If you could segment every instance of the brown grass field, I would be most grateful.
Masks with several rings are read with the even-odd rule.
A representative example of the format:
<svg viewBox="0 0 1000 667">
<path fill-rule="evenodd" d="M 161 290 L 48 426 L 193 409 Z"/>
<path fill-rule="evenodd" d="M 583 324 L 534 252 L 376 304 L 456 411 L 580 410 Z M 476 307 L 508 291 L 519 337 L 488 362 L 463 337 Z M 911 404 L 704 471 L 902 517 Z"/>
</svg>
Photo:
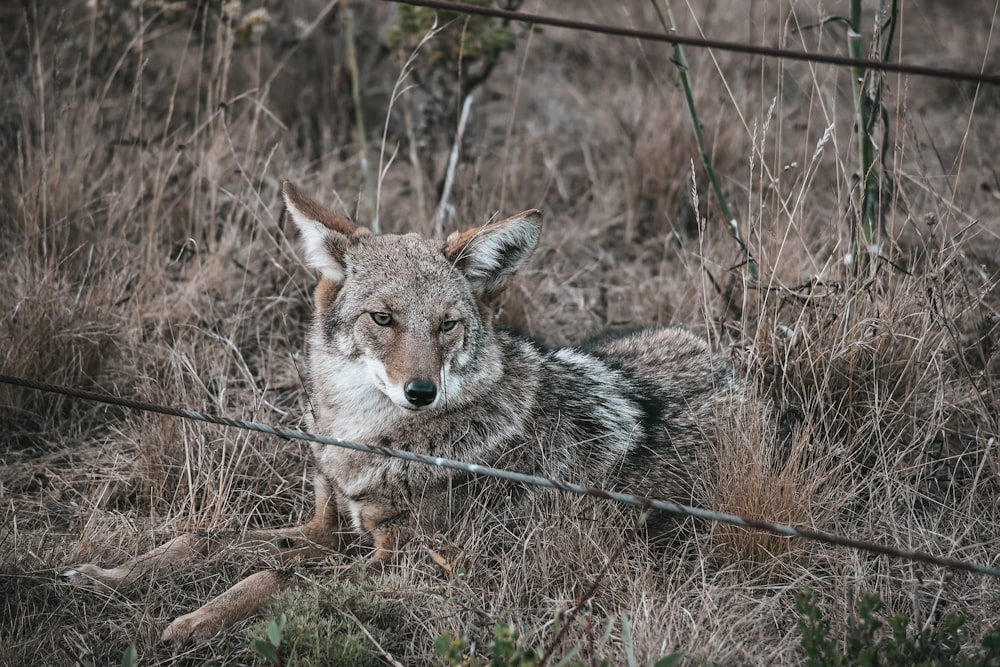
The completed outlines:
<svg viewBox="0 0 1000 667">
<path fill-rule="evenodd" d="M 442 226 L 445 233 L 536 206 L 546 213 L 542 246 L 501 303 L 500 321 L 553 345 L 580 342 L 605 330 L 678 323 L 711 338 L 782 418 L 780 434 L 751 412 L 734 415 L 701 478 L 699 503 L 717 510 L 794 523 L 877 542 L 1000 566 L 1000 89 L 916 76 L 883 76 L 884 118 L 872 128 L 883 167 L 878 255 L 868 264 L 846 265 L 857 217 L 859 159 L 849 70 L 687 48 L 696 104 L 712 162 L 760 272 L 755 283 L 708 184 L 669 45 L 555 29 L 455 20 L 421 45 L 419 26 L 400 32 L 401 6 L 381 1 L 27 2 L 0 5 L 0 372 L 297 428 L 304 413 L 302 350 L 313 278 L 301 263 L 293 225 L 283 216 L 278 184 L 286 178 L 361 222 L 384 230 L 432 232 L 465 92 L 475 87 Z M 0 385 L 0 663 L 7 665 L 117 665 L 131 643 L 141 664 L 265 664 L 251 647 L 269 618 L 286 613 L 286 664 L 438 664 L 433 641 L 445 633 L 468 640 L 467 653 L 485 657 L 497 623 L 518 629 L 520 646 L 587 664 L 648 664 L 677 651 L 691 664 L 804 664 L 795 595 L 811 588 L 839 642 L 862 594 L 879 594 L 889 614 L 907 613 L 913 632 L 932 631 L 952 612 L 967 617 L 962 656 L 973 656 L 984 633 L 1000 621 L 1000 579 L 697 521 L 664 546 L 622 533 L 611 516 L 632 510 L 540 494 L 534 517 L 498 536 L 472 518 L 451 533 L 413 541 L 388 572 L 368 572 L 347 555 L 295 571 L 305 584 L 257 618 L 201 644 L 171 648 L 158 642 L 163 627 L 264 564 L 222 555 L 114 592 L 80 592 L 56 580 L 62 567 L 84 561 L 115 564 L 185 531 L 292 525 L 311 515 L 308 449 L 304 444 Z M 674 1 L 680 33 L 847 55 L 845 29 L 837 23 L 798 31 L 849 4 L 816 0 Z M 995 2 L 902 0 L 891 59 L 958 69 L 1000 72 Z M 646 0 L 527 0 L 521 10 L 652 30 L 661 26 Z M 871 43 L 876 5 L 865 1 L 865 44 Z"/>
</svg>

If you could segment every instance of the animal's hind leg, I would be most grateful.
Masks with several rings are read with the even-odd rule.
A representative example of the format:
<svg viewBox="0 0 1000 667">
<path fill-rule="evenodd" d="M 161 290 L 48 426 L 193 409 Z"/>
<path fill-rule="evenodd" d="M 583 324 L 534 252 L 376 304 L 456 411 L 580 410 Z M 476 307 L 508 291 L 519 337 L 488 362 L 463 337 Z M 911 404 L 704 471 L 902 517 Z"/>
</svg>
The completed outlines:
<svg viewBox="0 0 1000 667">
<path fill-rule="evenodd" d="M 268 570 L 251 575 L 193 612 L 177 618 L 162 633 L 161 640 L 167 642 L 183 642 L 191 639 L 202 640 L 207 639 L 238 622 L 253 615 L 276 595 L 293 584 L 290 574 L 273 570 Z"/>
</svg>

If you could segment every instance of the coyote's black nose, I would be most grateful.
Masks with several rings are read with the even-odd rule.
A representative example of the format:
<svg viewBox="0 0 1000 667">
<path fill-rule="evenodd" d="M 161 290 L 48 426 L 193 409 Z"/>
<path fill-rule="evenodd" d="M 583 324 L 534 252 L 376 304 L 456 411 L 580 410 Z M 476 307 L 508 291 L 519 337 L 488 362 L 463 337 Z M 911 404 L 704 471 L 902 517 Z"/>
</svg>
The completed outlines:
<svg viewBox="0 0 1000 667">
<path fill-rule="evenodd" d="M 405 395 L 408 401 L 415 406 L 422 407 L 430 404 L 435 400 L 437 392 L 436 386 L 431 382 L 420 380 L 415 380 L 407 383 L 404 388 Z"/>
</svg>

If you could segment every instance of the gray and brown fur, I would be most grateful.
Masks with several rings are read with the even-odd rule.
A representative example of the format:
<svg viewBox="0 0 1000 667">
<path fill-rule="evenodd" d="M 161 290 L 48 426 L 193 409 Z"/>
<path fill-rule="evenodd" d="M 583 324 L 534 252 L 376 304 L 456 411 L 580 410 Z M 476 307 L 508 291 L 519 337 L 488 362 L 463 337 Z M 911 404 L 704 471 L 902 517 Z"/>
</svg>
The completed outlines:
<svg viewBox="0 0 1000 667">
<path fill-rule="evenodd" d="M 318 274 L 307 364 L 311 431 L 335 437 L 685 502 L 690 500 L 699 457 L 708 449 L 720 403 L 742 392 L 731 368 L 700 338 L 680 328 L 650 329 L 586 347 L 548 350 L 494 326 L 492 303 L 537 244 L 543 216 L 533 209 L 438 241 L 410 235 L 377 235 L 340 217 L 286 182 L 283 187 L 287 208 L 302 234 L 306 261 Z M 305 526 L 250 533 L 227 541 L 184 535 L 127 565 L 109 570 L 88 564 L 62 574 L 69 582 L 116 587 L 193 556 L 204 555 L 222 543 L 262 548 L 284 559 L 315 558 L 356 540 L 374 547 L 370 560 L 383 563 L 413 536 L 448 528 L 471 481 L 454 472 L 344 449 L 314 445 L 316 516 Z M 249 615 L 289 583 L 283 576 L 265 572 L 250 577 L 203 607 L 174 621 L 164 632 L 164 639 L 204 638 Z M 512 503 L 510 494 L 493 496 Z"/>
</svg>

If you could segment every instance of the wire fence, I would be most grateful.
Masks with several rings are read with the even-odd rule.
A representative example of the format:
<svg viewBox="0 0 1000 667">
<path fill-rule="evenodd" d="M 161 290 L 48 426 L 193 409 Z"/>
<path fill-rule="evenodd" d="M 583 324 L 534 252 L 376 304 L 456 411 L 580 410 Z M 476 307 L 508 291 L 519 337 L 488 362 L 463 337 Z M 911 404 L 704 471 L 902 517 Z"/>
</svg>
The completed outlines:
<svg viewBox="0 0 1000 667">
<path fill-rule="evenodd" d="M 813 53 L 746 43 L 672 34 L 589 22 L 558 17 L 441 0 L 383 0 L 390 2 L 443 10 L 462 14 L 485 16 L 534 25 L 555 27 L 697 48 L 707 48 L 785 60 L 801 61 L 885 72 L 946 79 L 954 81 L 970 82 L 980 85 L 1000 85 L 1000 73 L 977 72 L 899 62 L 892 62 L 822 53 Z"/>
<path fill-rule="evenodd" d="M 360 443 L 257 422 L 207 414 L 188 409 L 177 408 L 75 388 L 67 387 L 0 373 L 0 383 L 138 410 L 257 432 L 290 439 L 349 449 L 391 458 L 507 480 L 526 485 L 599 498 L 646 509 L 655 509 L 679 516 L 688 516 L 703 520 L 770 532 L 789 538 L 800 538 L 1000 578 L 1000 568 L 978 563 L 881 544 L 803 527 L 752 518 L 685 505 L 665 500 L 598 488 L 461 461 L 425 455 L 409 451 Z"/>
</svg>

